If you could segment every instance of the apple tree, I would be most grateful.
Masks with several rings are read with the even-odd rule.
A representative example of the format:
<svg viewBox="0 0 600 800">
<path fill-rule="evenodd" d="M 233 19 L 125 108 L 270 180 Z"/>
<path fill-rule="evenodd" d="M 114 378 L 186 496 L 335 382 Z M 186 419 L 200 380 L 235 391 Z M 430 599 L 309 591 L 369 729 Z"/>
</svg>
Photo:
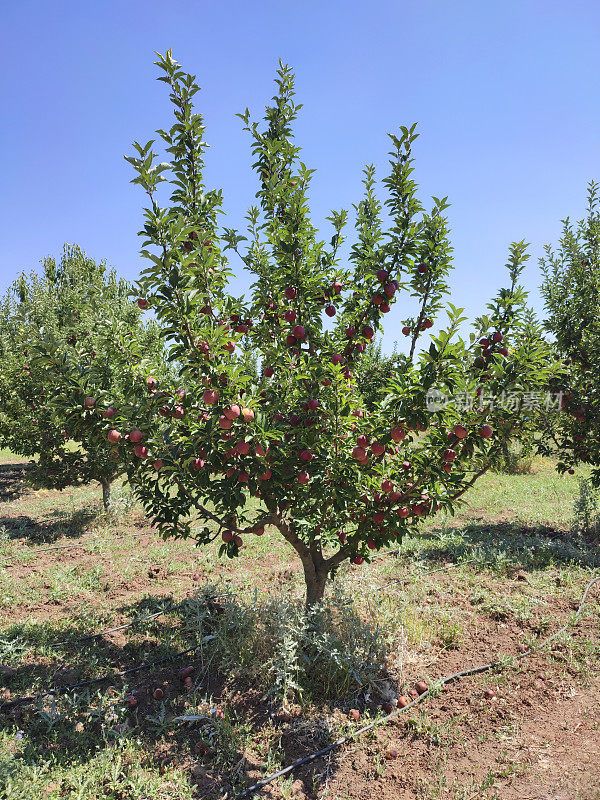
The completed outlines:
<svg viewBox="0 0 600 800">
<path fill-rule="evenodd" d="M 563 221 L 562 233 L 556 248 L 546 247 L 544 256 L 540 261 L 544 279 L 541 287 L 547 313 L 546 329 L 553 335 L 556 348 L 565 369 L 554 380 L 555 387 L 563 393 L 562 406 L 564 413 L 550 421 L 547 440 L 549 447 L 557 447 L 561 458 L 558 468 L 562 472 L 570 470 L 579 463 L 593 466 L 593 482 L 600 486 L 600 213 L 599 184 L 592 181 L 588 187 L 587 213 L 583 219 L 575 223 L 568 218 Z"/>
<path fill-rule="evenodd" d="M 192 107 L 199 88 L 193 75 L 185 73 L 167 52 L 157 63 L 170 92 L 174 118 L 170 128 L 157 131 L 168 158 L 161 162 L 153 141 L 138 145 L 129 160 L 148 199 L 141 236 L 148 265 L 139 280 L 140 303 L 153 310 L 179 374 L 176 382 L 159 384 L 154 392 L 137 397 L 133 407 L 121 406 L 114 419 L 98 424 L 97 437 L 117 441 L 133 487 L 164 536 L 193 536 L 200 545 L 220 537 L 222 551 L 233 557 L 243 553 L 246 536 L 278 533 L 293 547 L 303 564 L 308 606 L 322 599 L 327 579 L 345 560 L 360 565 L 379 549 L 395 544 L 432 514 L 451 509 L 488 467 L 501 443 L 515 435 L 525 392 L 546 387 L 549 373 L 547 350 L 526 313 L 526 297 L 518 282 L 526 256 L 524 244 L 513 245 L 508 266 L 510 285 L 492 301 L 482 329 L 462 339 L 463 313 L 447 300 L 452 257 L 444 199 L 435 198 L 427 211 L 417 197 L 412 150 L 417 135 L 413 126 L 391 136 L 389 169 L 382 182 L 387 199 L 379 201 L 374 166 L 364 168 L 364 197 L 355 205 L 353 241 L 344 244 L 349 215 L 345 210 L 330 212 L 331 233 L 324 240 L 311 220 L 308 198 L 313 172 L 302 161 L 291 128 L 298 112 L 291 69 L 279 64 L 276 96 L 267 108 L 263 125 L 251 121 L 249 110 L 239 115 L 251 139 L 258 200 L 248 211 L 246 236 L 229 227 L 219 228 L 223 193 L 205 185 L 203 174 L 206 147 L 204 119 Z M 377 403 L 366 403 L 355 375 L 391 307 L 401 297 L 409 353 L 399 356 Z M 228 290 L 228 280 L 239 264 L 253 279 L 250 299 L 234 297 Z M 248 351 L 258 356 L 259 375 L 243 367 Z M 501 408 L 493 399 L 513 391 L 513 405 Z M 457 406 L 458 396 L 470 401 Z"/>
<path fill-rule="evenodd" d="M 111 483 L 123 470 L 123 466 L 105 446 L 100 446 L 91 433 L 89 420 L 102 413 L 107 419 L 132 391 L 136 378 L 132 375 L 144 367 L 166 373 L 161 365 L 162 341 L 154 324 L 143 322 L 140 309 L 130 296 L 131 287 L 103 263 L 97 263 L 76 246 L 65 246 L 60 260 L 44 259 L 41 273 L 21 274 L 0 302 L 0 443 L 17 454 L 37 458 L 32 462 L 31 479 L 36 486 L 60 488 L 97 480 L 102 486 L 104 507 L 109 508 Z M 112 407 L 102 407 L 103 397 L 111 396 Z M 48 359 L 56 369 L 48 370 Z"/>
</svg>

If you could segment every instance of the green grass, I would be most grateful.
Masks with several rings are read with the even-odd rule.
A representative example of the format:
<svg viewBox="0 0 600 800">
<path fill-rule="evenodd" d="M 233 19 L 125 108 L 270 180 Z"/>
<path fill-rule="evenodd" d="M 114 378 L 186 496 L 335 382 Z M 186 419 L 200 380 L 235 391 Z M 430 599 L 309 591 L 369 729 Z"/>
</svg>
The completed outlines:
<svg viewBox="0 0 600 800">
<path fill-rule="evenodd" d="M 47 698 L 0 720 L 0 800 L 112 799 L 117 800 L 212 798 L 244 788 L 250 763 L 256 779 L 352 730 L 347 711 L 360 707 L 362 722 L 381 714 L 379 700 L 391 685 L 404 694 L 418 677 L 434 678 L 458 663 L 473 663 L 539 640 L 568 620 L 586 582 L 600 569 L 598 548 L 570 534 L 579 476 L 559 477 L 544 464 L 532 475 L 484 475 L 456 516 L 432 519 L 419 535 L 405 538 L 397 556 L 386 556 L 362 566 L 343 565 L 330 592 L 330 613 L 307 632 L 297 606 L 303 592 L 300 568 L 285 542 L 268 535 L 245 537 L 244 557 L 234 562 L 218 556 L 218 543 L 199 551 L 183 540 L 164 542 L 156 535 L 104 541 L 120 535 L 149 529 L 139 509 L 132 507 L 115 520 L 101 514 L 98 486 L 83 487 L 62 492 L 25 491 L 0 505 L 0 557 L 12 557 L 11 565 L 0 563 L 0 606 L 5 617 L 0 632 L 0 664 L 15 671 L 7 682 L 12 697 L 102 675 L 148 660 L 167 657 L 202 642 L 195 656 L 51 700 Z M 424 773 L 411 786 L 415 797 L 496 797 L 492 782 L 506 771 L 506 763 L 489 764 L 489 775 L 447 778 L 440 765 L 473 731 L 468 704 L 444 720 L 431 716 L 443 696 L 402 723 L 414 749 L 423 748 Z M 567 633 L 544 657 L 544 667 L 562 681 L 575 678 L 582 690 L 599 676 L 598 593 L 594 594 L 577 630 Z M 375 738 L 367 737 L 355 747 L 371 755 L 356 777 L 385 780 L 391 768 Z M 492 684 L 508 694 L 517 674 L 511 670 L 475 679 L 460 690 L 466 696 Z M 74 647 L 60 642 L 136 618 L 139 624 Z M 497 740 L 499 759 L 507 732 L 518 742 L 518 728 L 501 719 L 478 735 Z M 176 671 L 187 663 L 194 663 L 193 687 L 186 691 Z M 86 541 L 83 547 L 36 554 L 34 548 Z M 332 796 L 356 798 L 352 783 Z M 124 701 L 135 690 L 140 703 L 132 711 Z M 210 593 L 228 593 L 217 604 L 205 602 Z M 482 646 L 490 635 L 498 637 L 489 653 Z M 177 715 L 200 717 L 193 722 L 176 722 Z M 167 613 L 147 622 L 144 617 L 161 609 Z M 156 687 L 165 691 L 162 700 L 152 697 Z M 310 778 L 320 787 L 318 768 Z"/>
</svg>

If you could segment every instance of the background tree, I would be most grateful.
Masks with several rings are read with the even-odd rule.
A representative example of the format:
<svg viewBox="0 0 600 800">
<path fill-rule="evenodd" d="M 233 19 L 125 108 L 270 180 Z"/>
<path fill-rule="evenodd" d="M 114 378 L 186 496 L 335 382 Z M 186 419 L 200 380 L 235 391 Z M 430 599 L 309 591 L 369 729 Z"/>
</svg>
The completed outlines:
<svg viewBox="0 0 600 800">
<path fill-rule="evenodd" d="M 435 198 L 430 212 L 418 201 L 411 149 L 417 135 L 412 127 L 391 136 L 389 171 L 383 181 L 390 224 L 384 227 L 373 166 L 365 168 L 365 195 L 355 208 L 355 236 L 346 265 L 339 255 L 348 215 L 344 210 L 331 212 L 332 236 L 327 244 L 311 222 L 307 198 L 313 172 L 300 159 L 291 128 L 297 113 L 291 70 L 280 64 L 276 94 L 266 111 L 264 128 L 251 121 L 248 109 L 240 116 L 250 136 L 258 181 L 257 204 L 248 209 L 248 238 L 230 228 L 218 229 L 223 194 L 204 185 L 205 130 L 202 116 L 193 112 L 192 101 L 198 89 L 195 77 L 184 72 L 168 53 L 157 61 L 169 90 L 175 119 L 170 129 L 158 131 L 171 161 L 160 163 L 151 143 L 135 145 L 136 154 L 128 159 L 150 200 L 145 214 L 143 255 L 151 262 L 140 278 L 141 304 L 152 308 L 168 342 L 169 357 L 179 365 L 179 380 L 135 399 L 135 407 L 121 406 L 113 419 L 97 425 L 98 440 L 116 439 L 133 487 L 164 535 L 193 536 L 200 545 L 221 536 L 221 550 L 234 557 L 243 550 L 243 536 L 276 529 L 296 551 L 303 565 L 309 605 L 321 600 L 327 579 L 345 559 L 359 565 L 381 547 L 390 546 L 439 509 L 450 509 L 489 466 L 500 443 L 513 436 L 525 393 L 546 386 L 549 372 L 547 352 L 536 333 L 520 322 L 526 314 L 525 295 L 518 283 L 526 255 L 524 244 L 513 246 L 509 263 L 510 287 L 497 295 L 486 319 L 486 336 L 466 343 L 458 334 L 463 312 L 445 300 L 451 256 L 444 200 Z M 356 365 L 370 347 L 385 315 L 401 293 L 406 299 L 410 354 L 400 359 L 383 400 L 369 408 L 355 376 Z M 249 302 L 227 293 L 229 251 L 254 278 Z M 418 354 L 420 338 L 445 308 L 447 326 L 432 337 L 428 348 Z M 451 403 L 428 404 L 433 390 L 472 399 L 465 409 Z M 259 355 L 260 377 L 244 367 L 247 351 Z M 509 408 L 495 406 L 493 398 L 511 390 L 517 395 Z M 161 205 L 165 181 L 171 191 Z M 492 399 L 482 400 L 483 386 Z"/>
<path fill-rule="evenodd" d="M 560 471 L 571 470 L 579 463 L 593 465 L 593 482 L 600 486 L 600 231 L 599 184 L 592 181 L 588 187 L 587 216 L 575 224 L 568 218 L 562 222 L 562 234 L 555 249 L 548 245 L 540 262 L 544 278 L 541 289 L 547 313 L 546 327 L 555 339 L 555 345 L 564 367 L 561 374 L 554 379 L 555 390 L 564 391 L 563 414 L 548 420 L 546 428 L 548 448 L 557 447 L 561 457 L 558 467 Z"/>
<path fill-rule="evenodd" d="M 161 363 L 162 343 L 154 323 L 143 323 L 138 305 L 131 298 L 131 287 L 103 263 L 97 263 L 76 246 L 65 246 L 60 260 L 44 259 L 41 273 L 21 274 L 0 303 L 0 443 L 17 454 L 37 458 L 32 465 L 31 478 L 37 486 L 63 488 L 68 485 L 99 481 L 102 486 L 104 507 L 109 508 L 111 483 L 123 470 L 123 465 L 105 445 L 100 446 L 89 434 L 88 419 L 96 414 L 103 397 L 109 394 L 114 407 L 103 409 L 107 419 L 132 391 L 132 368 L 148 370 L 159 377 L 166 373 Z M 48 353 L 57 370 L 68 376 L 69 384 L 59 381 L 39 359 L 40 353 Z M 58 390 L 66 393 L 57 401 Z"/>
</svg>

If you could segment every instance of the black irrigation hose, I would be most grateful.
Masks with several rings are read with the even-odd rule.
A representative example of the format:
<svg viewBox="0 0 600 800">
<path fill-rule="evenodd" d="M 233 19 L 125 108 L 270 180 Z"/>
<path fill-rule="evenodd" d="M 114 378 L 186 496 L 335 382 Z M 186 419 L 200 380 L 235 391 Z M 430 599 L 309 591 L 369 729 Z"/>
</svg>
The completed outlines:
<svg viewBox="0 0 600 800">
<path fill-rule="evenodd" d="M 600 580 L 600 574 L 590 581 L 587 585 L 578 608 L 571 621 L 537 645 L 523 652 L 502 661 L 497 661 L 460 671 L 439 680 L 432 688 L 427 690 L 417 698 L 403 708 L 398 708 L 389 714 L 361 728 L 306 757 L 298 760 L 268 777 L 258 782 L 247 789 L 233 796 L 230 800 L 240 800 L 275 780 L 293 771 L 299 767 L 319 758 L 355 739 L 362 734 L 388 721 L 405 712 L 429 696 L 430 692 L 435 691 L 444 685 L 459 679 L 491 670 L 499 667 L 511 665 L 517 661 L 524 658 L 541 649 L 559 636 L 577 620 L 586 602 L 588 593 L 592 586 Z"/>
<path fill-rule="evenodd" d="M 38 548 L 26 551 L 26 554 L 45 552 L 61 549 L 82 547 L 88 544 L 101 543 L 113 541 L 124 538 L 137 537 L 154 533 L 156 531 L 146 531 L 144 532 L 132 533 L 104 539 L 91 539 L 76 543 L 57 545 L 44 548 Z M 2 562 L 18 560 L 18 555 L 13 555 L 0 558 Z"/>
<path fill-rule="evenodd" d="M 51 642 L 51 646 L 55 647 L 60 646 L 69 646 L 74 644 L 86 642 L 103 636 L 107 634 L 122 630 L 140 623 L 144 623 L 164 614 L 170 613 L 177 607 L 173 605 L 163 610 L 147 616 L 140 616 L 128 622 L 118 626 L 100 631 L 100 632 L 66 640 Z"/>
<path fill-rule="evenodd" d="M 92 640 L 113 632 L 119 631 L 135 625 L 147 622 L 161 615 L 170 613 L 176 609 L 178 604 L 173 604 L 160 611 L 147 616 L 142 615 L 119 626 L 103 630 L 99 632 L 71 639 L 53 642 L 49 643 L 53 646 L 67 646 Z M 205 598 L 204 602 L 207 602 L 234 595 L 231 593 L 213 595 Z"/>
<path fill-rule="evenodd" d="M 207 638 L 204 638 L 202 642 L 188 649 L 163 658 L 137 665 L 121 671 L 108 673 L 98 678 L 88 680 L 60 687 L 56 687 L 30 696 L 20 698 L 0 704 L 0 711 L 15 707 L 19 705 L 31 703 L 40 698 L 52 695 L 62 694 L 77 689 L 99 684 L 100 683 L 117 678 L 126 676 L 157 665 L 170 662 L 199 649 Z"/>
</svg>

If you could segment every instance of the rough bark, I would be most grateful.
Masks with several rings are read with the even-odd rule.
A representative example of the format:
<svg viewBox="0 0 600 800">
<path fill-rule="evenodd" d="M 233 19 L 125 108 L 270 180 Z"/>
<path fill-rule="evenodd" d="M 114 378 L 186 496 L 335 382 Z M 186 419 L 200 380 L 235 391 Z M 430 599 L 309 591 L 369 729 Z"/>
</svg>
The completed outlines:
<svg viewBox="0 0 600 800">
<path fill-rule="evenodd" d="M 106 513 L 109 513 L 111 509 L 111 482 L 105 478 L 100 481 L 102 488 L 102 496 L 104 509 Z"/>
</svg>

